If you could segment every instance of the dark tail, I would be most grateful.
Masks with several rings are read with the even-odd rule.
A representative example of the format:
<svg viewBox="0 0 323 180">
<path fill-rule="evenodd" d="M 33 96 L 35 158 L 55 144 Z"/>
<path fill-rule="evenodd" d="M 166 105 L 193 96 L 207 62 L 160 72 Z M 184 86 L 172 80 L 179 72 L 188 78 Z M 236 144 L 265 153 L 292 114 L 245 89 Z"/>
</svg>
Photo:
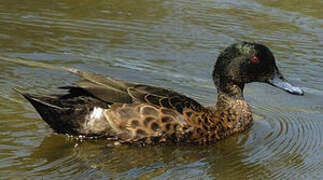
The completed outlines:
<svg viewBox="0 0 323 180">
<path fill-rule="evenodd" d="M 48 122 L 47 123 L 55 132 L 65 134 L 75 135 L 79 135 L 81 127 L 80 127 L 82 122 L 84 122 L 85 113 L 80 111 L 81 112 L 76 112 L 75 109 L 70 108 L 66 107 L 61 107 L 58 98 L 54 96 L 43 96 L 35 95 L 24 93 L 22 93 L 16 90 L 19 93 L 30 102 L 40 115 L 44 121 Z"/>
</svg>

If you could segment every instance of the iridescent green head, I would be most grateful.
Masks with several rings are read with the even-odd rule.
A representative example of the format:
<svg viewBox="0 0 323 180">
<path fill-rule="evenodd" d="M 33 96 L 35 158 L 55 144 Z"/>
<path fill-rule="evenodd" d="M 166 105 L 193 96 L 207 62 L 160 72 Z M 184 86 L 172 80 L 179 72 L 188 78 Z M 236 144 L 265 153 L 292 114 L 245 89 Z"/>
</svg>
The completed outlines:
<svg viewBox="0 0 323 180">
<path fill-rule="evenodd" d="M 297 95 L 302 95 L 304 94 L 303 90 L 288 83 L 279 71 L 275 61 L 275 57 L 268 47 L 260 44 L 247 42 L 241 42 L 232 45 L 226 48 L 219 56 L 214 67 L 213 76 L 214 81 L 216 86 L 221 89 L 224 85 L 228 84 L 232 84 L 240 86 L 243 90 L 244 84 L 254 82 L 260 82 L 267 83 L 274 86 L 284 90 L 292 94 Z"/>
</svg>

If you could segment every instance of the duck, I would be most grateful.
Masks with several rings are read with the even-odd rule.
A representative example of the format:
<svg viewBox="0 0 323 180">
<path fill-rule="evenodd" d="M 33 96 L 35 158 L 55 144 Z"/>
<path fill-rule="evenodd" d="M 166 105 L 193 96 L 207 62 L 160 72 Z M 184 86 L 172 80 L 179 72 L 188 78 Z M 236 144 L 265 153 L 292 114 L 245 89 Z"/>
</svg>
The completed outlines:
<svg viewBox="0 0 323 180">
<path fill-rule="evenodd" d="M 234 134 L 243 132 L 252 126 L 253 122 L 252 111 L 243 95 L 244 85 L 254 82 L 266 83 L 283 90 L 294 95 L 304 95 L 304 91 L 288 82 L 278 69 L 274 55 L 267 46 L 252 42 L 238 42 L 227 47 L 220 53 L 215 63 L 212 74 L 213 81 L 217 91 L 217 100 L 215 106 L 204 106 L 193 99 L 171 89 L 153 85 L 124 81 L 90 72 L 86 72 L 73 69 L 69 71 L 80 76 L 80 80 L 71 85 L 59 87 L 66 93 L 50 95 L 40 95 L 18 92 L 28 100 L 47 124 L 57 133 L 73 136 L 105 138 L 110 141 L 121 143 L 139 144 L 180 143 L 207 144 L 216 142 Z"/>
</svg>

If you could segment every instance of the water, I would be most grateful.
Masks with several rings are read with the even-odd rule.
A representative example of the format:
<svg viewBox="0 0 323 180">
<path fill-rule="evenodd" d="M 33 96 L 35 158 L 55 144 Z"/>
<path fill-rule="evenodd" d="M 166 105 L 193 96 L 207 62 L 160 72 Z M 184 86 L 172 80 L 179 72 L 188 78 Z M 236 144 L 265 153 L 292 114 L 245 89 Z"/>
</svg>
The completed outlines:
<svg viewBox="0 0 323 180">
<path fill-rule="evenodd" d="M 223 48 L 238 40 L 256 41 L 267 45 L 271 48 L 279 62 L 279 66 L 284 75 L 292 82 L 305 90 L 305 97 L 293 96 L 267 85 L 257 83 L 246 85 L 245 96 L 253 110 L 255 122 L 250 130 L 212 145 L 205 146 L 183 145 L 163 145 L 140 147 L 124 145 L 116 147 L 107 147 L 102 140 L 79 142 L 54 133 L 40 118 L 31 106 L 11 88 L 15 87 L 27 92 L 36 93 L 52 93 L 59 92 L 56 87 L 76 82 L 78 78 L 68 73 L 25 66 L 1 61 L 0 84 L 0 179 L 82 178 L 103 179 L 113 178 L 120 179 L 189 179 L 296 179 L 323 179 L 323 82 L 322 77 L 323 63 L 323 4 L 321 0 L 307 1 L 266 1 L 262 0 L 241 2 L 236 0 L 221 2 L 209 0 L 196 1 L 190 0 L 156 1 L 149 0 L 112 0 L 108 1 L 100 0 L 43 1 L 30 0 L 23 3 L 17 0 L 0 2 L 0 56 L 15 57 L 96 72 L 121 79 L 167 86 L 208 105 L 215 103 L 216 95 L 210 76 L 216 57 Z"/>
</svg>

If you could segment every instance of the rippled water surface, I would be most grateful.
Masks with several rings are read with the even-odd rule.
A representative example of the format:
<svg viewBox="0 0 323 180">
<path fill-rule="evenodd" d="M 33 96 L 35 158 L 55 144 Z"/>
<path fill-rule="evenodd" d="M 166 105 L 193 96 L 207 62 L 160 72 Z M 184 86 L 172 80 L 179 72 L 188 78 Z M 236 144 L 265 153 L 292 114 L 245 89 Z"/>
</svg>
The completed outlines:
<svg viewBox="0 0 323 180">
<path fill-rule="evenodd" d="M 139 147 L 125 145 L 108 148 L 103 140 L 79 142 L 54 133 L 27 102 L 11 88 L 15 88 L 32 93 L 50 93 L 59 92 L 55 87 L 76 82 L 78 78 L 68 73 L 29 67 L 0 60 L 0 179 L 17 178 L 81 178 L 104 179 L 112 178 L 123 179 L 185 179 L 189 178 L 220 179 L 323 179 L 323 173 L 323 28 L 322 0 L 306 1 L 267 1 L 263 0 L 247 1 L 180 0 L 167 1 L 147 0 L 75 0 L 65 1 L 33 0 L 25 1 L 11 0 L 0 2 L 0 56 L 21 58 L 63 66 L 74 67 L 122 79 L 155 84 L 170 87 L 207 105 L 215 104 L 216 98 L 216 91 L 212 83 L 210 76 L 215 59 L 221 50 L 232 43 L 243 40 L 260 42 L 269 46 L 279 61 L 278 65 L 285 76 L 293 83 L 298 85 L 305 90 L 305 96 L 293 96 L 267 85 L 257 83 L 246 85 L 245 96 L 253 110 L 255 122 L 250 130 L 212 145 L 205 146 L 183 145 L 167 145 Z"/>
</svg>

